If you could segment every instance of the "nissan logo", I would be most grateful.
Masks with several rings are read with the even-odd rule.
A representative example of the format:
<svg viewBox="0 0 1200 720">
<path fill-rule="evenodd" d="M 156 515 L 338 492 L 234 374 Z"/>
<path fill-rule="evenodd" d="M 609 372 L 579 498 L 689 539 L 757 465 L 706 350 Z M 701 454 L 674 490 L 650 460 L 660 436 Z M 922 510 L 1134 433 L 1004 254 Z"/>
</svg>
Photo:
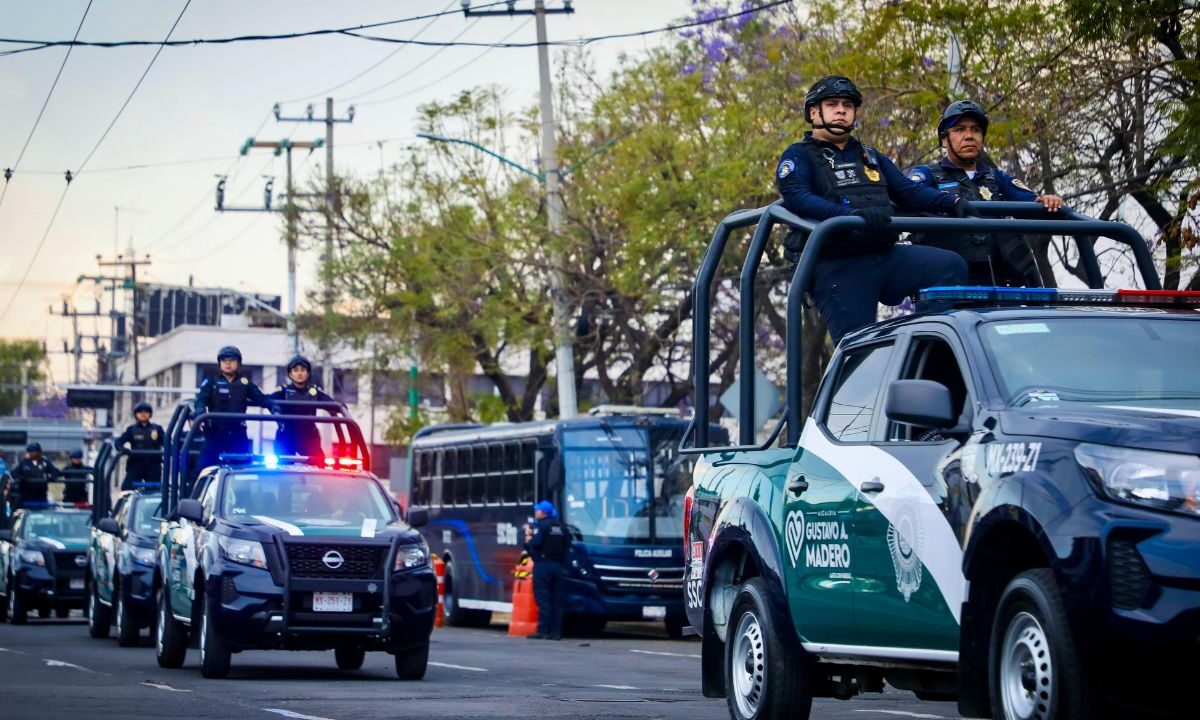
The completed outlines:
<svg viewBox="0 0 1200 720">
<path fill-rule="evenodd" d="M 335 570 L 341 567 L 344 563 L 344 558 L 337 550 L 329 550 L 322 558 L 323 563 L 329 568 Z"/>
<path fill-rule="evenodd" d="M 75 555 L 74 562 L 77 567 L 85 567 L 87 564 L 87 559 L 85 555 Z"/>
</svg>

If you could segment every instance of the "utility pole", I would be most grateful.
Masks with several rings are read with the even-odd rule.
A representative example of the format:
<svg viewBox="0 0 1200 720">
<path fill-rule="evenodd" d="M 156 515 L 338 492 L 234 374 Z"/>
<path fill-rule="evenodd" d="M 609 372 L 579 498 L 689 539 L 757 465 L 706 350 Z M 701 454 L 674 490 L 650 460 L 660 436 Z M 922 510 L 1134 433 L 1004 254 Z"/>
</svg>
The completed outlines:
<svg viewBox="0 0 1200 720">
<path fill-rule="evenodd" d="M 127 260 L 124 255 L 117 255 L 115 260 L 104 260 L 98 256 L 97 261 L 100 268 L 111 267 L 126 267 L 127 273 L 123 283 L 124 289 L 129 290 L 129 326 L 127 330 L 129 334 L 132 355 L 134 360 L 134 377 L 133 384 L 140 384 L 140 365 L 138 345 L 138 315 L 136 306 L 137 300 L 137 267 L 142 266 L 149 266 L 151 262 L 148 254 L 143 260 L 138 260 L 131 254 Z"/>
<path fill-rule="evenodd" d="M 29 414 L 28 406 L 29 384 L 29 368 L 28 363 L 22 363 L 20 367 L 21 400 L 20 409 L 20 417 L 24 418 L 28 418 Z"/>
<path fill-rule="evenodd" d="M 296 264 L 298 243 L 297 222 L 299 210 L 295 203 L 296 195 L 293 180 L 292 150 L 296 148 L 314 150 L 321 147 L 324 141 L 319 138 L 313 141 L 293 141 L 286 139 L 278 141 L 261 141 L 249 137 L 240 148 L 240 155 L 246 155 L 252 147 L 272 149 L 277 156 L 282 152 L 286 152 L 286 202 L 283 209 L 286 225 L 287 263 L 287 298 L 286 315 L 287 331 L 293 355 L 300 354 L 301 348 L 296 314 L 297 298 Z M 264 193 L 264 203 L 262 207 L 233 207 L 224 205 L 224 189 L 225 179 L 221 178 L 218 183 L 216 210 L 220 212 L 279 212 L 271 205 L 273 180 L 269 178 Z"/>
<path fill-rule="evenodd" d="M 321 274 L 323 286 L 322 300 L 324 317 L 327 324 L 332 318 L 334 294 L 332 284 L 331 267 L 336 229 L 336 219 L 340 214 L 340 195 L 335 186 L 334 159 L 334 124 L 353 122 L 355 110 L 353 105 L 348 107 L 344 118 L 335 118 L 334 113 L 334 99 L 327 96 L 325 103 L 325 117 L 315 117 L 312 103 L 307 106 L 305 117 L 283 117 L 280 105 L 276 104 L 273 109 L 277 122 L 320 122 L 325 124 L 326 172 L 325 212 L 326 216 L 325 239 L 322 261 Z M 320 340 L 321 361 L 323 373 L 322 383 L 327 390 L 332 392 L 334 383 L 331 345 L 326 338 L 326 333 L 322 333 Z"/>
<path fill-rule="evenodd" d="M 542 162 L 547 202 L 548 229 L 552 244 L 561 235 L 564 211 L 560 185 L 561 179 L 557 158 L 556 125 L 554 114 L 546 18 L 547 14 L 573 14 L 572 0 L 564 0 L 563 8 L 547 9 L 544 0 L 535 0 L 533 10 L 517 10 L 514 2 L 509 2 L 506 10 L 491 10 L 471 11 L 471 0 L 462 0 L 463 12 L 466 17 L 534 15 L 536 24 L 539 73 L 542 149 Z M 551 275 L 554 336 L 556 348 L 556 370 L 560 417 L 566 419 L 575 417 L 578 411 L 575 384 L 574 351 L 564 273 L 564 258 L 555 258 Z"/>
</svg>

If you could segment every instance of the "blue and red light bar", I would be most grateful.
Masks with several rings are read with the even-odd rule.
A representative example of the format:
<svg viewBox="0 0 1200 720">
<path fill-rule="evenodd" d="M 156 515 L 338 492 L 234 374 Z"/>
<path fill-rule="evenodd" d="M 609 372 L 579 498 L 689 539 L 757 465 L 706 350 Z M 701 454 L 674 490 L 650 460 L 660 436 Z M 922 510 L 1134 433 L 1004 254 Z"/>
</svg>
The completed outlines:
<svg viewBox="0 0 1200 720">
<path fill-rule="evenodd" d="M 962 305 L 994 305 L 998 304 L 1043 305 L 1178 307 L 1200 307 L 1200 291 L 1171 291 L 1163 290 L 1023 288 L 980 286 L 940 286 L 920 290 L 919 299 L 923 301 L 951 302 Z"/>
</svg>

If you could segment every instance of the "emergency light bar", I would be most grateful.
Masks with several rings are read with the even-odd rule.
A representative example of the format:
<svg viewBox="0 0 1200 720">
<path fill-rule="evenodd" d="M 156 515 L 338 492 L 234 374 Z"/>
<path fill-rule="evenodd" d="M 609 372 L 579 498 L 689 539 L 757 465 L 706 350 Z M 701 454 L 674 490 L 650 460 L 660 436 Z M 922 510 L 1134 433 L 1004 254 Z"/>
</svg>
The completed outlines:
<svg viewBox="0 0 1200 720">
<path fill-rule="evenodd" d="M 996 287 L 988 286 L 940 286 L 920 290 L 919 300 L 949 302 L 959 305 L 1003 305 L 1007 304 L 1024 305 L 1134 306 L 1153 307 L 1200 307 L 1200 291 L 1178 291 L 1122 289 L 1112 290 Z"/>
</svg>

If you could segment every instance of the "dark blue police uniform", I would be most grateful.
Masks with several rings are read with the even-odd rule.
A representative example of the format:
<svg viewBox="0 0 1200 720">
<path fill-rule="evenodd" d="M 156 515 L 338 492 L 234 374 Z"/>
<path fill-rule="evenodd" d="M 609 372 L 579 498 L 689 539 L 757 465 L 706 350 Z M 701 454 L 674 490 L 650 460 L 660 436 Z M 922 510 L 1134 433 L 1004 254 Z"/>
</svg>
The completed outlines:
<svg viewBox="0 0 1200 720">
<path fill-rule="evenodd" d="M 35 461 L 25 457 L 11 473 L 12 481 L 9 496 L 9 502 L 13 511 L 23 508 L 29 503 L 42 504 L 48 502 L 48 483 L 60 479 L 61 473 L 54 464 L 44 458 Z"/>
<path fill-rule="evenodd" d="M 277 411 L 274 402 L 268 397 L 248 378 L 238 374 L 231 381 L 223 375 L 207 377 L 201 385 L 194 404 L 196 415 L 206 412 L 245 413 L 249 405 L 266 408 L 272 412 Z M 205 441 L 198 469 L 218 464 L 220 453 L 235 454 L 250 453 L 251 443 L 246 433 L 246 424 L 244 420 L 208 419 L 205 431 Z"/>
<path fill-rule="evenodd" d="M 563 610 L 566 600 L 566 559 L 571 540 L 570 531 L 556 517 L 548 516 L 537 521 L 533 535 L 526 546 L 534 562 L 533 577 L 533 589 L 538 611 L 538 635 L 546 638 L 561 639 L 563 619 Z"/>
<path fill-rule="evenodd" d="M 964 260 L 955 254 L 938 248 L 898 245 L 895 231 L 870 229 L 842 235 L 825 246 L 814 271 L 811 293 L 835 343 L 847 333 L 875 322 L 878 302 L 895 306 L 924 287 L 962 284 L 968 275 Z M 903 175 L 892 161 L 851 137 L 844 148 L 813 138 L 809 131 L 802 142 L 791 145 L 782 155 L 776 170 L 776 183 L 786 208 L 802 217 L 820 221 L 871 209 L 885 210 L 889 215 L 892 202 L 905 210 L 954 213 L 957 198 L 917 184 Z"/>
<path fill-rule="evenodd" d="M 1034 253 L 1026 236 L 998 236 L 978 234 L 954 235 L 928 233 L 910 238 L 914 243 L 951 250 L 963 256 L 968 264 L 970 285 L 1042 286 L 1043 282 Z M 908 171 L 908 178 L 920 185 L 971 201 L 1006 201 L 1035 202 L 1039 196 L 1022 182 L 981 159 L 977 163 L 975 173 L 971 175 L 944 157 L 939 163 L 916 166 Z"/>
<path fill-rule="evenodd" d="M 281 455 L 307 455 L 311 463 L 318 464 L 323 461 L 323 451 L 320 434 L 316 423 L 286 421 L 281 423 L 275 437 L 275 453 Z M 335 402 L 333 398 L 318 387 L 308 384 L 302 387 L 293 382 L 281 387 L 269 396 L 272 401 Z M 285 415 L 317 416 L 318 408 L 299 405 L 280 405 L 280 412 Z"/>
<path fill-rule="evenodd" d="M 143 451 L 162 451 L 165 432 L 160 425 L 148 422 L 144 423 L 138 422 L 128 426 L 114 443 L 119 449 L 128 446 L 130 450 Z M 126 458 L 126 472 L 121 487 L 122 491 L 134 489 L 136 483 L 154 484 L 161 482 L 162 458 L 151 455 L 132 454 Z"/>
</svg>

